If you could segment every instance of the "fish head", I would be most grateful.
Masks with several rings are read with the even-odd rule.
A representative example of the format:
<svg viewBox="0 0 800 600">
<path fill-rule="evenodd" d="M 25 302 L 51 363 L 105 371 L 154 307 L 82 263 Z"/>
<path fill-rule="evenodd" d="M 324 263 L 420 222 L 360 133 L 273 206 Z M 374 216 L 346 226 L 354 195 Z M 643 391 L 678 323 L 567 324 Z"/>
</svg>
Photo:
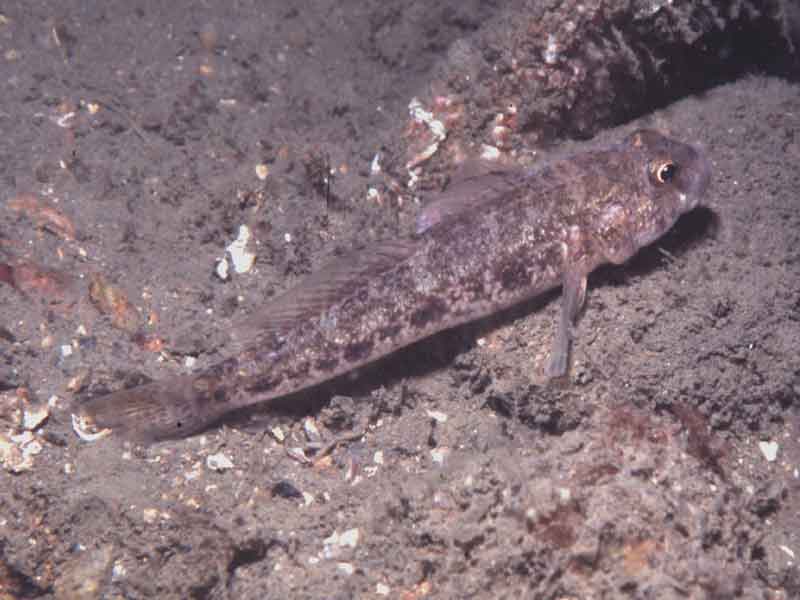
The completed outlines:
<svg viewBox="0 0 800 600">
<path fill-rule="evenodd" d="M 696 147 L 669 138 L 654 130 L 640 129 L 629 135 L 623 143 L 629 155 L 636 182 L 637 193 L 633 195 L 634 205 L 627 207 L 628 223 L 636 246 L 640 248 L 653 242 L 667 232 L 681 215 L 690 211 L 702 203 L 711 181 L 711 166 L 705 152 Z"/>
</svg>

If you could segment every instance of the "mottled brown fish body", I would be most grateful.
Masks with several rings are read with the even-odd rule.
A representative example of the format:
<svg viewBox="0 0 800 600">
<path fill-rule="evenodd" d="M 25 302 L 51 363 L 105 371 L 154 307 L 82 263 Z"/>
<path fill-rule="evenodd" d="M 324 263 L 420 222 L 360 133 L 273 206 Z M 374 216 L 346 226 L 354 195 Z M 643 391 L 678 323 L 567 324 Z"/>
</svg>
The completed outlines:
<svg viewBox="0 0 800 600">
<path fill-rule="evenodd" d="M 571 324 L 583 300 L 587 274 L 603 263 L 621 263 L 666 232 L 680 215 L 696 206 L 710 179 L 709 162 L 692 147 L 668 139 L 655 132 L 642 129 L 617 145 L 570 156 L 533 170 L 497 170 L 459 182 L 421 212 L 416 236 L 384 242 L 341 258 L 285 294 L 237 329 L 236 356 L 196 376 L 183 376 L 110 394 L 81 405 L 82 416 L 95 427 L 110 427 L 139 438 L 154 439 L 184 435 L 201 430 L 231 410 L 292 393 L 336 377 L 437 332 L 483 317 L 563 284 L 563 309 L 547 373 L 562 376 L 567 368 Z"/>
</svg>

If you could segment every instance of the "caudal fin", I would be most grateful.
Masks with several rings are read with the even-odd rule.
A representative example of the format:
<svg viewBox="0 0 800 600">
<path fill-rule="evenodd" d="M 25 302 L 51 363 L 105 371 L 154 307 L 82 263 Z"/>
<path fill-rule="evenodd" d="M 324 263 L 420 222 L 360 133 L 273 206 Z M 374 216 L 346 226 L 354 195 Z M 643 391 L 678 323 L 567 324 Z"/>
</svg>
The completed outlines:
<svg viewBox="0 0 800 600">
<path fill-rule="evenodd" d="M 224 388 L 216 377 L 200 375 L 179 376 L 122 390 L 81 403 L 76 408 L 77 416 L 85 427 L 97 430 L 110 429 L 114 435 L 146 442 L 183 437 L 206 428 L 230 409 Z"/>
</svg>

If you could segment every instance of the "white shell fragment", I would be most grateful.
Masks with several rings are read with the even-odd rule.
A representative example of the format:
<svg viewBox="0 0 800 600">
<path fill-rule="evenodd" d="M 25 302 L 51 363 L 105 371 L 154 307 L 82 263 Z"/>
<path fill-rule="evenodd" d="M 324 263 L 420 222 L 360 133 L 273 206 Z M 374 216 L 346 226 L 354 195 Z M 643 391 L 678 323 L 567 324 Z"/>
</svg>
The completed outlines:
<svg viewBox="0 0 800 600">
<path fill-rule="evenodd" d="M 321 443 L 322 439 L 322 436 L 316 423 L 314 419 L 308 416 L 303 423 L 304 432 L 307 439 L 311 442 L 317 443 Z"/>
<path fill-rule="evenodd" d="M 33 465 L 33 457 L 41 452 L 43 448 L 41 444 L 30 431 L 26 431 L 20 434 L 7 436 L 4 434 L 0 434 L 0 464 L 8 471 L 12 473 L 21 473 L 30 470 Z"/>
<path fill-rule="evenodd" d="M 440 411 L 427 410 L 427 416 L 429 417 L 438 423 L 442 424 L 447 422 L 448 418 L 447 414 Z"/>
<path fill-rule="evenodd" d="M 255 261 L 256 255 L 248 249 L 251 238 L 251 233 L 248 225 L 240 225 L 237 238 L 226 247 L 226 251 L 230 257 L 234 271 L 239 274 L 249 272 Z M 217 272 L 220 277 L 224 279 L 220 272 L 222 260 L 217 267 Z"/>
<path fill-rule="evenodd" d="M 377 175 L 381 173 L 382 169 L 380 162 L 381 157 L 381 153 L 376 153 L 370 165 L 370 171 L 371 175 Z"/>
<path fill-rule="evenodd" d="M 216 454 L 210 455 L 206 458 L 206 465 L 209 469 L 221 472 L 232 469 L 234 465 L 233 461 L 221 452 Z"/>
<path fill-rule="evenodd" d="M 11 472 L 20 472 L 19 466 L 21 465 L 22 461 L 21 453 L 19 449 L 8 437 L 3 434 L 0 434 L 0 464 L 2 464 L 5 469 Z"/>
<path fill-rule="evenodd" d="M 430 451 L 430 455 L 433 462 L 438 465 L 443 465 L 445 462 L 447 457 L 450 453 L 450 449 L 445 447 L 435 448 Z"/>
<path fill-rule="evenodd" d="M 360 534 L 358 527 L 344 531 L 340 535 L 336 529 L 329 537 L 323 540 L 324 547 L 322 552 L 321 557 L 327 559 L 331 559 L 340 555 L 343 549 L 348 548 L 354 548 L 358 545 Z"/>
<path fill-rule="evenodd" d="M 158 510 L 154 508 L 145 508 L 142 515 L 143 517 L 143 521 L 148 524 L 152 524 L 156 522 L 158 518 L 159 514 Z"/>
<path fill-rule="evenodd" d="M 229 277 L 229 264 L 227 259 L 228 258 L 224 257 L 218 261 L 215 271 L 218 277 L 224 281 Z"/>
<path fill-rule="evenodd" d="M 436 119 L 431 111 L 425 110 L 418 98 L 414 97 L 409 104 L 409 114 L 414 120 L 427 126 L 438 140 L 443 140 L 446 136 L 446 127 L 441 121 Z"/>
<path fill-rule="evenodd" d="M 269 174 L 269 169 L 267 165 L 262 163 L 260 163 L 255 166 L 255 172 L 258 179 L 262 181 L 266 180 Z"/>
<path fill-rule="evenodd" d="M 483 144 L 480 156 L 483 160 L 490 161 L 495 161 L 499 159 L 501 154 L 499 149 L 497 147 L 485 144 Z"/>
<path fill-rule="evenodd" d="M 85 419 L 74 414 L 71 415 L 73 429 L 80 439 L 86 442 L 93 442 L 103 438 L 110 434 L 112 430 L 110 429 L 103 429 L 96 431 L 93 423 L 89 422 Z"/>
<path fill-rule="evenodd" d="M 355 528 L 344 531 L 339 538 L 339 545 L 354 548 L 358 545 L 360 535 L 359 530 L 360 529 Z"/>
<path fill-rule="evenodd" d="M 285 451 L 289 457 L 303 464 L 309 464 L 312 462 L 306 455 L 304 448 L 300 447 L 288 447 Z"/>
<path fill-rule="evenodd" d="M 355 568 L 351 563 L 343 562 L 339 562 L 337 565 L 338 570 L 346 575 L 350 576 L 355 572 Z"/>
<path fill-rule="evenodd" d="M 391 592 L 391 588 L 387 585 L 383 583 L 377 583 L 376 586 L 375 593 L 380 596 L 388 596 Z"/>
<path fill-rule="evenodd" d="M 547 40 L 547 45 L 545 50 L 543 53 L 543 58 L 546 64 L 551 65 L 555 64 L 558 60 L 559 56 L 559 45 L 554 35 L 549 34 Z"/>
<path fill-rule="evenodd" d="M 49 407 L 46 405 L 42 405 L 37 407 L 25 410 L 23 417 L 23 428 L 29 431 L 33 431 L 43 424 L 45 420 L 49 417 Z"/>
<path fill-rule="evenodd" d="M 763 441 L 758 444 L 759 448 L 764 456 L 768 462 L 775 462 L 779 448 L 779 444 L 776 442 L 771 442 Z"/>
<path fill-rule="evenodd" d="M 323 540 L 323 544 L 330 546 L 343 546 L 356 547 L 359 537 L 358 529 L 351 529 L 339 534 L 336 530 L 328 537 Z"/>
<path fill-rule="evenodd" d="M 418 123 L 425 125 L 431 134 L 432 141 L 424 149 L 409 160 L 406 165 L 407 170 L 411 171 L 415 167 L 428 159 L 435 154 L 438 149 L 440 144 L 447 137 L 447 130 L 443 122 L 435 118 L 434 114 L 424 108 L 419 100 L 415 97 L 409 102 L 409 113 L 412 119 Z M 411 182 L 408 187 L 412 187 Z"/>
</svg>

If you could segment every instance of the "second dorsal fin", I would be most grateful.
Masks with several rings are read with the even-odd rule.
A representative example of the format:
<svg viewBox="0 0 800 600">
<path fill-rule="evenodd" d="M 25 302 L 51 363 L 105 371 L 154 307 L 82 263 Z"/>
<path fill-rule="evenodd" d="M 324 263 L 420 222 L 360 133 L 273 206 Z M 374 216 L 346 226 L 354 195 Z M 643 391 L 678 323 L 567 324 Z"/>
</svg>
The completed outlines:
<svg viewBox="0 0 800 600">
<path fill-rule="evenodd" d="M 246 338 L 253 334 L 286 332 L 304 321 L 320 315 L 331 306 L 353 294 L 370 280 L 410 257 L 418 248 L 419 242 L 412 239 L 398 239 L 379 242 L 361 249 L 352 250 L 340 256 L 303 280 L 296 286 L 279 295 L 261 310 L 246 319 L 235 328 L 237 337 Z"/>
</svg>

